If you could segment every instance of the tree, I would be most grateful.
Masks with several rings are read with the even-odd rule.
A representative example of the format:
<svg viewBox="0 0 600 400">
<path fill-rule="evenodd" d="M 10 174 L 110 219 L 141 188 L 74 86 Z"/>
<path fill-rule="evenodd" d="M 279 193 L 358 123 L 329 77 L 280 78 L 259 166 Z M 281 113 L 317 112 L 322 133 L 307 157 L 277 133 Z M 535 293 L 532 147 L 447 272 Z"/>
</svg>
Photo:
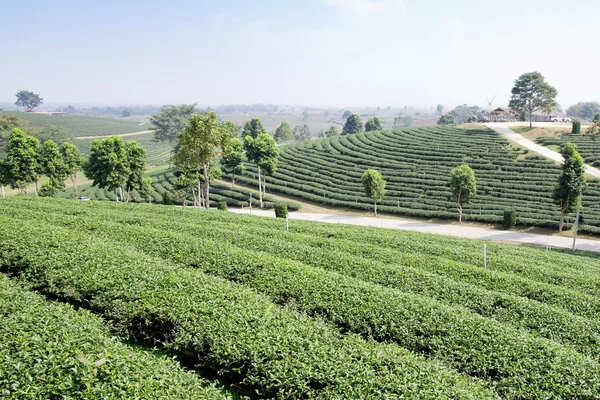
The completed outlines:
<svg viewBox="0 0 600 400">
<path fill-rule="evenodd" d="M 303 111 L 301 119 L 301 121 L 305 122 L 306 121 L 310 118 L 310 114 L 306 111 Z"/>
<path fill-rule="evenodd" d="M 467 120 L 468 124 L 469 123 L 477 122 L 478 120 L 478 116 L 473 114 L 474 115 L 469 116 Z"/>
<path fill-rule="evenodd" d="M 600 113 L 596 114 L 595 115 L 593 119 L 593 122 L 600 122 Z"/>
<path fill-rule="evenodd" d="M 148 177 L 144 177 L 142 180 L 142 184 L 139 190 L 140 193 L 147 202 L 151 202 L 152 200 L 152 178 Z"/>
<path fill-rule="evenodd" d="M 267 134 L 267 133 L 262 124 L 259 118 L 253 118 L 246 122 L 243 129 L 242 134 L 243 137 L 250 136 L 255 139 L 261 134 Z"/>
<path fill-rule="evenodd" d="M 580 102 L 571 106 L 566 110 L 566 114 L 571 117 L 584 119 L 589 121 L 593 120 L 595 115 L 600 112 L 600 103 L 596 102 Z"/>
<path fill-rule="evenodd" d="M 244 153 L 243 144 L 241 140 L 237 138 L 233 138 L 228 141 L 223 151 L 220 163 L 223 173 L 232 175 L 232 188 L 235 188 L 235 176 L 243 174 L 245 170 L 244 161 L 246 161 L 246 157 Z"/>
<path fill-rule="evenodd" d="M 441 116 L 443 112 L 444 108 L 445 107 L 441 104 L 438 104 L 436 109 L 438 114 L 439 115 Z"/>
<path fill-rule="evenodd" d="M 37 138 L 42 142 L 47 140 L 51 140 L 57 143 L 61 143 L 69 140 L 70 136 L 68 130 L 62 127 L 57 126 L 53 125 L 48 125 L 39 129 L 31 130 L 30 129 L 29 133 Z"/>
<path fill-rule="evenodd" d="M 348 117 L 348 118 L 345 123 L 342 130 L 342 135 L 346 135 L 351 134 L 360 133 L 364 131 L 361 119 L 360 118 L 357 114 L 353 114 Z"/>
<path fill-rule="evenodd" d="M 265 193 L 266 187 L 266 175 L 272 176 L 275 173 L 279 155 L 279 151 L 273 138 L 267 134 L 260 134 L 255 140 L 249 135 L 244 138 L 244 147 L 248 159 L 257 165 L 260 206 L 263 207 L 263 193 Z"/>
<path fill-rule="evenodd" d="M 312 136 L 311 133 L 310 128 L 306 125 L 297 125 L 299 126 L 295 126 L 293 130 L 293 134 L 297 140 L 301 141 L 305 141 L 310 140 Z"/>
<path fill-rule="evenodd" d="M 3 149 L 11 133 L 13 128 L 20 128 L 28 124 L 28 121 L 22 119 L 15 115 L 9 114 L 2 114 L 0 117 L 0 150 Z"/>
<path fill-rule="evenodd" d="M 296 137 L 292 131 L 292 130 L 289 124 L 285 121 L 283 121 L 278 127 L 275 132 L 274 137 L 277 143 L 280 143 L 292 141 L 296 139 Z"/>
<path fill-rule="evenodd" d="M 554 203 L 559 206 L 561 214 L 559 224 L 559 232 L 563 232 L 564 222 L 565 215 L 573 212 L 577 204 L 577 200 L 580 192 L 586 183 L 584 175 L 585 169 L 585 165 L 583 159 L 576 150 L 576 146 L 569 142 L 561 147 L 560 153 L 563 157 L 562 173 L 554 187 L 553 194 Z"/>
<path fill-rule="evenodd" d="M 446 114 L 439 117 L 437 124 L 440 125 L 455 125 L 456 123 L 456 118 L 454 115 Z"/>
<path fill-rule="evenodd" d="M 529 116 L 530 128 L 532 127 L 533 112 L 541 110 L 548 113 L 557 106 L 556 97 L 558 93 L 556 89 L 548 84 L 539 72 L 530 72 L 522 75 L 516 80 L 511 92 L 512 94 L 509 106 L 511 109 L 522 112 L 526 112 Z"/>
<path fill-rule="evenodd" d="M 457 209 L 459 213 L 459 222 L 462 223 L 463 206 L 469 203 L 472 198 L 476 195 L 476 181 L 474 172 L 470 166 L 466 164 L 462 164 L 452 169 L 450 173 L 450 186 L 453 190 L 453 194 L 457 202 Z"/>
<path fill-rule="evenodd" d="M 234 124 L 233 122 L 229 121 L 222 121 L 220 125 L 224 133 L 224 135 L 230 138 L 239 138 L 241 129 L 241 127 Z"/>
<path fill-rule="evenodd" d="M 348 110 L 343 111 L 342 120 L 346 121 L 352 114 L 352 112 Z"/>
<path fill-rule="evenodd" d="M 130 164 L 128 158 L 127 149 L 121 137 L 117 136 L 110 136 L 112 137 L 92 141 L 89 159 L 84 166 L 84 172 L 86 177 L 93 181 L 91 185 L 101 188 L 111 188 L 113 191 L 117 200 L 124 201 L 122 188 L 127 182 L 130 172 L 129 168 Z"/>
<path fill-rule="evenodd" d="M 372 131 L 376 131 L 381 130 L 383 129 L 380 121 L 378 117 L 374 116 L 373 118 L 369 119 L 365 125 L 365 131 L 369 132 Z"/>
<path fill-rule="evenodd" d="M 214 159 L 218 156 L 221 146 L 224 142 L 225 133 L 219 124 L 217 114 L 213 112 L 210 112 L 205 115 L 192 115 L 188 124 L 178 136 L 178 149 L 173 157 L 173 160 L 176 166 L 183 166 L 185 170 L 202 172 L 204 187 L 204 194 L 203 198 L 205 208 L 208 209 L 210 204 L 209 195 L 211 175 L 211 165 Z M 198 193 L 202 192 L 201 188 L 202 184 L 200 178 L 198 181 Z"/>
<path fill-rule="evenodd" d="M 65 189 L 65 181 L 68 175 L 68 171 L 58 145 L 53 140 L 47 140 L 42 144 L 40 152 L 40 157 L 42 168 L 42 173 L 47 176 L 48 180 L 41 188 L 40 195 L 50 197 Z"/>
<path fill-rule="evenodd" d="M 412 126 L 414 122 L 413 118 L 409 116 L 399 116 L 394 119 L 393 127 L 394 129 L 403 128 L 407 128 Z"/>
<path fill-rule="evenodd" d="M 123 109 L 122 113 L 122 117 L 124 118 L 131 117 L 131 110 L 128 108 L 124 108 L 126 109 Z"/>
<path fill-rule="evenodd" d="M 591 126 L 587 129 L 586 134 L 599 135 L 600 135 L 600 118 L 598 119 L 594 119 L 594 120 Z"/>
<path fill-rule="evenodd" d="M 155 139 L 159 141 L 172 141 L 176 140 L 177 136 L 185 127 L 189 121 L 191 115 L 195 113 L 196 104 L 189 104 L 191 105 L 167 106 L 161 107 L 158 113 L 150 117 L 150 121 L 154 127 Z"/>
<path fill-rule="evenodd" d="M 377 202 L 381 201 L 385 195 L 386 191 L 385 188 L 386 182 L 383 178 L 380 172 L 374 169 L 367 169 L 364 173 L 361 179 L 361 182 L 367 196 L 373 199 L 374 203 L 374 211 L 376 217 L 377 215 Z"/>
<path fill-rule="evenodd" d="M 43 98 L 41 98 L 39 94 L 36 94 L 30 91 L 25 90 L 21 90 L 16 93 L 17 100 L 15 104 L 20 107 L 24 107 L 26 112 L 30 112 L 37 107 L 43 103 Z"/>
<path fill-rule="evenodd" d="M 334 125 L 332 125 L 329 129 L 325 131 L 321 131 L 318 136 L 320 138 L 326 138 L 330 137 L 339 136 L 340 134 L 338 128 Z"/>
<path fill-rule="evenodd" d="M 132 189 L 141 190 L 143 183 L 144 173 L 146 169 L 146 151 L 135 141 L 125 142 L 125 147 L 129 171 L 126 182 L 127 196 L 127 201 L 129 201 L 130 193 Z"/>
<path fill-rule="evenodd" d="M 77 196 L 78 192 L 77 187 L 77 173 L 82 170 L 82 168 L 85 162 L 85 159 L 77 147 L 72 144 L 67 142 L 68 143 L 63 143 L 60 150 L 62 155 L 67 174 L 70 178 L 73 184 L 75 196 Z"/>
<path fill-rule="evenodd" d="M 480 114 L 481 116 L 481 111 L 480 107 L 476 106 L 469 106 L 465 104 L 456 107 L 448 114 L 455 116 L 458 124 L 467 123 L 472 116 L 475 115 L 475 122 Z"/>
<path fill-rule="evenodd" d="M 26 185 L 35 181 L 38 175 L 39 161 L 39 140 L 28 136 L 21 130 L 13 127 L 6 146 L 6 156 L 3 162 L 3 181 L 14 189 L 18 189 L 21 192 L 27 193 Z"/>
</svg>

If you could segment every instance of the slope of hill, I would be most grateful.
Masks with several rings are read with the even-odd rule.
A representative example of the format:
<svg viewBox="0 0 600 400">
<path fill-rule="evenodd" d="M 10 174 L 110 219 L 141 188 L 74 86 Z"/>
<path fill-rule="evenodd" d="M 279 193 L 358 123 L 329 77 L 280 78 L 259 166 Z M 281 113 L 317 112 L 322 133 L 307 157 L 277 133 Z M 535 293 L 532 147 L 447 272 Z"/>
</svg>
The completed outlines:
<svg viewBox="0 0 600 400">
<path fill-rule="evenodd" d="M 379 168 L 387 182 L 387 195 L 377 208 L 385 212 L 428 218 L 457 218 L 456 206 L 448 186 L 450 169 L 465 161 L 475 170 L 478 192 L 472 203 L 465 208 L 466 218 L 470 220 L 496 223 L 501 221 L 505 210 L 515 210 L 519 224 L 557 228 L 560 210 L 552 203 L 552 189 L 560 173 L 560 166 L 539 156 L 513 148 L 507 140 L 491 130 L 469 130 L 450 127 L 430 127 L 357 134 L 295 144 L 283 147 L 276 175 L 267 179 L 267 190 L 290 195 L 318 203 L 367 210 L 372 210 L 372 202 L 364 194 L 360 181 L 363 172 L 368 168 Z M 590 180 L 583 202 L 584 231 L 600 232 L 600 181 Z M 247 175 L 238 179 L 254 185 L 253 168 L 249 166 Z"/>
<path fill-rule="evenodd" d="M 287 233 L 284 221 L 216 212 L 130 204 L 70 202 L 58 199 L 13 198 L 0 201 L 0 271 L 21 279 L 53 299 L 90 309 L 113 322 L 117 336 L 136 339 L 141 346 L 160 346 L 201 371 L 211 371 L 225 383 L 255 397 L 284 398 L 498 398 L 597 398 L 600 394 L 600 368 L 598 363 L 600 320 L 600 269 L 594 256 L 547 253 L 538 249 L 488 243 L 488 269 L 481 268 L 481 242 L 433 235 L 294 221 Z M 30 370 L 34 380 L 45 380 L 46 370 Z"/>
<path fill-rule="evenodd" d="M 569 142 L 570 142 L 576 145 L 578 151 L 585 160 L 585 162 L 596 167 L 600 167 L 600 137 L 597 135 L 581 135 L 565 134 L 558 137 L 537 137 L 536 142 L 544 146 L 560 146 Z"/>
</svg>

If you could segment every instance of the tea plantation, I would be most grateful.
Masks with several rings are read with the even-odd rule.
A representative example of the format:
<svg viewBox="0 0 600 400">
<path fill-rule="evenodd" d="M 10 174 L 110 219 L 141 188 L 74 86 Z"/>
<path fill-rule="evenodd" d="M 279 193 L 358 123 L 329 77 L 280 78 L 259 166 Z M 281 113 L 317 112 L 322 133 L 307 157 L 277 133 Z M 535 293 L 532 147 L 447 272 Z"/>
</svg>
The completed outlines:
<svg viewBox="0 0 600 400">
<path fill-rule="evenodd" d="M 284 221 L 222 212 L 135 204 L 12 197 L 0 200 L 0 395 L 4 398 L 177 398 L 382 399 L 403 398 L 426 399 L 591 399 L 600 397 L 600 264 L 596 256 L 581 253 L 576 255 L 488 242 L 488 267 L 483 269 L 481 251 L 484 242 L 418 233 L 293 220 L 287 233 Z"/>
<path fill-rule="evenodd" d="M 429 127 L 401 130 L 371 132 L 305 142 L 282 147 L 276 175 L 268 178 L 267 189 L 318 203 L 364 210 L 373 210 L 372 201 L 364 195 L 360 180 L 364 171 L 369 168 L 379 169 L 387 183 L 387 194 L 377 208 L 383 212 L 427 218 L 457 218 L 456 205 L 451 196 L 451 190 L 448 186 L 450 170 L 464 161 L 474 169 L 477 182 L 477 197 L 464 209 L 468 220 L 496 223 L 502 221 L 504 210 L 515 210 L 518 224 L 557 228 L 560 214 L 558 208 L 552 201 L 552 189 L 560 173 L 560 166 L 542 157 L 512 147 L 508 141 L 491 130 L 469 130 L 451 127 Z M 600 181 L 591 179 L 583 198 L 583 231 L 600 233 Z M 246 176 L 238 178 L 249 184 L 254 184 L 253 169 L 249 166 Z M 566 221 L 573 222 L 572 216 Z"/>
<path fill-rule="evenodd" d="M 562 135 L 559 137 L 538 137 L 536 140 L 537 143 L 545 146 L 559 146 L 568 142 L 570 142 L 576 145 L 578 151 L 585 160 L 585 162 L 596 167 L 600 167 L 600 137 L 597 135 L 587 135 L 579 134 L 577 135 L 569 134 L 567 135 Z"/>
</svg>

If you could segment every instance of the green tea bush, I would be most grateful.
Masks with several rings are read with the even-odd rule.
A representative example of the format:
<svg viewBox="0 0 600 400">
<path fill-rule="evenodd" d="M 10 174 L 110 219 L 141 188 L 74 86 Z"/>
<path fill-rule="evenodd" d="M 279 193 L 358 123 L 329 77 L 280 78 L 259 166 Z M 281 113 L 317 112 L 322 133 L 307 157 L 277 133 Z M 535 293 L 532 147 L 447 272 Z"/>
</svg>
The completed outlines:
<svg viewBox="0 0 600 400">
<path fill-rule="evenodd" d="M 573 121 L 572 124 L 572 134 L 580 134 L 581 132 L 581 122 L 579 121 Z"/>
<path fill-rule="evenodd" d="M 287 204 L 283 203 L 277 203 L 274 208 L 276 218 L 286 218 L 288 214 L 288 209 Z"/>
<path fill-rule="evenodd" d="M 505 210 L 504 212 L 503 223 L 503 227 L 506 229 L 513 228 L 516 224 L 516 212 L 513 210 Z"/>
<path fill-rule="evenodd" d="M 223 201 L 220 201 L 217 206 L 218 210 L 223 211 L 228 211 L 228 209 L 227 202 Z"/>
</svg>

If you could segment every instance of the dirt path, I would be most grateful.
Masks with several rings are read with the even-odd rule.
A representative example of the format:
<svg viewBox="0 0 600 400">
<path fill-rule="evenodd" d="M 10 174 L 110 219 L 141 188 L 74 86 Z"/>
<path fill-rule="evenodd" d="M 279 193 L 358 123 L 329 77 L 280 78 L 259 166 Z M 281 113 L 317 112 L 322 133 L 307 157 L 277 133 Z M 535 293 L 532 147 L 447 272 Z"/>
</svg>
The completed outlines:
<svg viewBox="0 0 600 400">
<path fill-rule="evenodd" d="M 91 136 L 84 136 L 76 137 L 75 139 L 83 140 L 86 139 L 100 139 L 115 136 L 125 137 L 139 135 L 144 134 L 151 133 L 154 131 L 152 130 L 146 130 L 142 131 L 136 132 L 121 134 L 111 135 Z"/>
</svg>

